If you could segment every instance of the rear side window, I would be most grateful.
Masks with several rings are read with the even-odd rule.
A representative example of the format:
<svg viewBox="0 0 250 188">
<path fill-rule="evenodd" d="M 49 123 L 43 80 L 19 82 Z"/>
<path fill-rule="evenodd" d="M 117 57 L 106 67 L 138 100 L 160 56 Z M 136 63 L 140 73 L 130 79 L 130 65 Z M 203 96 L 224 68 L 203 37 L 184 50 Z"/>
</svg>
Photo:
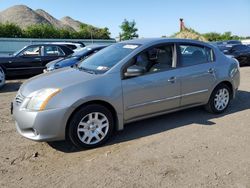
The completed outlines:
<svg viewBox="0 0 250 188">
<path fill-rule="evenodd" d="M 59 48 L 56 46 L 45 46 L 44 50 L 45 56 L 62 56 L 63 55 L 63 51 Z"/>
<path fill-rule="evenodd" d="M 209 47 L 201 46 L 191 45 L 187 44 L 189 45 L 180 45 L 180 52 L 181 50 L 180 56 L 180 60 L 181 66 L 189 66 L 206 63 L 213 62 L 214 60 L 214 55 L 212 49 L 208 48 Z"/>
</svg>

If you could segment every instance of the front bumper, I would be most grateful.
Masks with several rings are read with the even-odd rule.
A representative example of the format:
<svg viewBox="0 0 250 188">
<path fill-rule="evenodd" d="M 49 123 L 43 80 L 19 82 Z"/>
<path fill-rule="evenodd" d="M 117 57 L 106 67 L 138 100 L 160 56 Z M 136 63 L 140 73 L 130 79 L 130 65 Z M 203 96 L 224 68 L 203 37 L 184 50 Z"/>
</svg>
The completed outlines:
<svg viewBox="0 0 250 188">
<path fill-rule="evenodd" d="M 64 140 L 65 138 L 65 134 L 66 126 L 69 115 L 69 110 L 68 108 L 56 109 L 51 109 L 43 111 L 39 111 L 37 112 L 24 110 L 20 109 L 18 105 L 14 102 L 13 105 L 13 115 L 15 122 L 17 131 L 23 136 L 29 139 L 36 141 L 51 141 Z"/>
</svg>

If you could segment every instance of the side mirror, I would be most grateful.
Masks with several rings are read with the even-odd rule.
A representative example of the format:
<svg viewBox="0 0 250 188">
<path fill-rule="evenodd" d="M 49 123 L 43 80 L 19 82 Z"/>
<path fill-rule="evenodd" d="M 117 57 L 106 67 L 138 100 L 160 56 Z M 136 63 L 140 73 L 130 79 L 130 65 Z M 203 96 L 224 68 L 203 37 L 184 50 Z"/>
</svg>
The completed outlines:
<svg viewBox="0 0 250 188">
<path fill-rule="evenodd" d="M 124 75 L 126 76 L 124 77 L 134 77 L 142 75 L 145 71 L 146 70 L 142 67 L 135 65 L 131 65 L 133 66 L 128 67 L 127 70 Z"/>
</svg>

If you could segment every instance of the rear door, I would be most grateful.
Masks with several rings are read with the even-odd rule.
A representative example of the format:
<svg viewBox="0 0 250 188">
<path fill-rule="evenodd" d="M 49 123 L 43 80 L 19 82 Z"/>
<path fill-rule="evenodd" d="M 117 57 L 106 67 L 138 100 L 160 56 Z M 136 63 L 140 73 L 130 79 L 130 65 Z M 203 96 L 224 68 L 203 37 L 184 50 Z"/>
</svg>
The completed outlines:
<svg viewBox="0 0 250 188">
<path fill-rule="evenodd" d="M 182 44 L 179 44 L 178 59 L 177 69 L 178 69 L 181 76 L 181 106 L 183 107 L 191 105 L 195 105 L 202 104 L 207 102 L 209 98 L 209 92 L 212 88 L 216 81 L 216 77 L 215 58 L 212 49 L 203 46 L 186 43 Z"/>
<path fill-rule="evenodd" d="M 56 59 L 60 58 L 65 57 L 65 53 L 63 51 L 59 46 L 53 45 L 45 45 L 44 47 L 43 45 L 42 56 L 42 63 L 43 69 L 45 68 L 46 64 Z"/>
</svg>

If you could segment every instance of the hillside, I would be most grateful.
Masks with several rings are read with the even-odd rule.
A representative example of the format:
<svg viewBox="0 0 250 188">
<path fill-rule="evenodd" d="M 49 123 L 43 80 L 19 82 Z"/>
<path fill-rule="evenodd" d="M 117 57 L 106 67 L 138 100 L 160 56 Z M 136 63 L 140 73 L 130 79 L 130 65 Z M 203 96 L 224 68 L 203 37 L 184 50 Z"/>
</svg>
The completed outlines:
<svg viewBox="0 0 250 188">
<path fill-rule="evenodd" d="M 49 14 L 45 11 L 41 9 L 36 9 L 38 10 L 34 11 L 42 17 L 46 19 L 50 24 L 51 25 L 52 25 L 57 28 L 61 28 L 59 29 L 63 28 L 71 30 L 75 30 L 70 26 L 68 25 L 63 23 L 59 20 L 55 18 Z"/>
<path fill-rule="evenodd" d="M 60 21 L 42 9 L 34 10 L 24 5 L 16 5 L 0 12 L 0 23 L 13 23 L 24 29 L 28 26 L 32 25 L 41 24 L 48 24 L 60 29 L 62 28 L 67 29 L 71 31 L 79 31 L 80 29 L 80 25 L 88 25 L 77 20 L 75 20 L 67 16 L 63 17 Z"/>
<path fill-rule="evenodd" d="M 79 21 L 75 20 L 68 16 L 67 16 L 65 17 L 64 17 L 60 20 L 62 24 L 69 26 L 75 30 L 75 31 L 79 31 L 80 29 L 80 25 L 84 24 L 85 25 L 87 25 L 83 23 Z"/>
<path fill-rule="evenodd" d="M 173 37 L 178 38 L 193 39 L 195 40 L 206 41 L 204 42 L 208 41 L 206 38 L 197 32 L 191 29 L 189 29 L 185 28 L 185 29 L 175 34 Z"/>
</svg>

